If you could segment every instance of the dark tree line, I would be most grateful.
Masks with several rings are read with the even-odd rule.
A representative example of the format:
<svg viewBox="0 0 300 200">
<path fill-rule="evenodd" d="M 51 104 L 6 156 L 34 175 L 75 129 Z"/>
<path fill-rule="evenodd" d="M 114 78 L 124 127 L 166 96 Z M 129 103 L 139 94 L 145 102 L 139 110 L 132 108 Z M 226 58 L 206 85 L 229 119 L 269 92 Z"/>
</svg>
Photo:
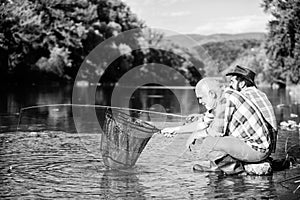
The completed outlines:
<svg viewBox="0 0 300 200">
<path fill-rule="evenodd" d="M 36 72 L 44 72 L 55 77 L 71 79 L 75 75 L 81 63 L 86 55 L 98 44 L 107 38 L 122 31 L 134 28 L 142 27 L 143 25 L 129 9 L 121 1 L 72 0 L 55 0 L 51 1 L 43 0 L 12 0 L 3 2 L 1 6 L 0 27 L 0 45 L 3 52 L 7 52 L 8 62 L 4 69 L 9 74 L 15 75 L 19 80 L 25 78 L 25 73 L 32 78 L 37 78 L 30 76 Z"/>
<path fill-rule="evenodd" d="M 145 28 L 145 23 L 139 20 L 136 16 L 125 3 L 119 0 L 6 0 L 1 0 L 0 5 L 0 75 L 2 81 L 30 81 L 34 82 L 42 79 L 69 80 L 73 81 L 78 72 L 80 66 L 87 55 L 100 43 L 113 36 L 118 36 L 121 32 L 137 28 Z M 116 73 L 124 73 L 138 64 L 143 64 L 155 60 L 179 70 L 192 82 L 198 81 L 202 74 L 201 67 L 203 67 L 202 63 L 198 61 L 196 57 L 187 51 L 183 51 L 182 55 L 177 56 L 173 56 L 174 45 L 168 44 L 168 52 L 156 52 L 160 50 L 140 51 L 130 51 L 125 55 L 121 56 L 115 63 L 120 70 L 116 70 Z M 100 62 L 95 65 L 91 65 L 87 71 L 80 75 L 83 79 L 95 76 L 98 73 L 104 73 Z M 155 38 L 146 37 L 141 33 L 132 37 L 130 42 L 140 45 L 139 38 L 144 37 L 146 43 L 150 43 L 154 40 L 159 40 L 163 37 L 161 33 L 154 34 Z M 187 60 L 190 58 L 200 64 L 200 71 L 195 69 L 192 63 Z M 119 77 L 123 74 L 111 74 L 106 81 L 116 81 L 113 77 Z M 118 48 L 116 50 L 121 52 L 124 45 L 120 44 L 116 44 Z M 175 47 L 175 49 L 180 49 L 180 47 Z M 183 65 L 185 69 L 180 69 Z"/>
</svg>

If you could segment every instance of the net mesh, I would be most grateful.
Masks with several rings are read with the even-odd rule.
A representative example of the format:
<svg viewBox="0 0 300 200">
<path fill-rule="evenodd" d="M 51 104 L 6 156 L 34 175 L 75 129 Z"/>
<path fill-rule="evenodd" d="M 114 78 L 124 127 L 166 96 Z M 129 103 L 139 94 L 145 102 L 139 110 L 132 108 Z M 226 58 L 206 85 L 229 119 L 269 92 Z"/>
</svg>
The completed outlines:
<svg viewBox="0 0 300 200">
<path fill-rule="evenodd" d="M 156 127 L 141 120 L 116 110 L 113 113 L 110 109 L 106 111 L 103 132 L 101 143 L 101 150 L 104 163 L 107 167 L 114 168 L 128 168 L 134 166 L 134 165 L 148 142 L 154 133 L 160 131 Z"/>
</svg>

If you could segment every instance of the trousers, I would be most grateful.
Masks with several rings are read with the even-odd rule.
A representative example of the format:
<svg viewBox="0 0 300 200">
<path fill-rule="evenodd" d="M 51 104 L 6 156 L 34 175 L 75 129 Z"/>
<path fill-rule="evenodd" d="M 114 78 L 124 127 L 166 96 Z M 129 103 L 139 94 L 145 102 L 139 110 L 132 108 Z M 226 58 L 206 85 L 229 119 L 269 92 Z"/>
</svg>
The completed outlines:
<svg viewBox="0 0 300 200">
<path fill-rule="evenodd" d="M 248 145 L 240 139 L 232 136 L 217 137 L 207 136 L 202 142 L 200 146 L 201 150 L 200 151 L 201 155 L 202 153 L 201 157 L 208 159 L 213 165 L 218 166 L 219 169 L 228 174 L 240 173 L 243 169 L 242 163 L 244 162 L 249 163 L 262 161 L 268 157 L 269 153 L 262 153 L 253 149 Z"/>
</svg>

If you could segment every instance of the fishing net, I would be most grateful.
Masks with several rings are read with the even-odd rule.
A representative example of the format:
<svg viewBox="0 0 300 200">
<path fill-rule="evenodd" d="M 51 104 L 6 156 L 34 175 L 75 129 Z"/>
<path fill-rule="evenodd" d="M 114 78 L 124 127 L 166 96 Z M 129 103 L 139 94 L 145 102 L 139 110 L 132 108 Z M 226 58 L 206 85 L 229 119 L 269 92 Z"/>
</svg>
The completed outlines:
<svg viewBox="0 0 300 200">
<path fill-rule="evenodd" d="M 146 110 L 141 110 L 125 108 L 95 105 L 54 104 L 52 105 L 41 105 L 22 108 L 19 115 L 14 117 L 14 131 L 28 139 L 45 143 L 68 143 L 65 145 L 72 145 L 76 143 L 77 147 L 83 152 L 86 152 L 88 156 L 104 164 L 100 166 L 116 169 L 129 168 L 135 165 L 144 166 L 163 166 L 163 163 L 171 163 L 180 158 L 184 149 L 185 142 L 190 134 L 180 134 L 172 138 L 165 137 L 161 134 L 153 134 L 166 127 L 178 126 L 184 123 L 185 117 L 180 115 Z M 90 114 L 95 113 L 96 118 Z M 38 148 L 41 143 L 37 143 Z"/>
<path fill-rule="evenodd" d="M 150 139 L 154 133 L 160 131 L 156 127 L 152 125 L 141 120 L 126 114 L 120 111 L 116 110 L 112 113 L 111 109 L 106 111 L 103 132 L 101 143 L 101 150 L 104 163 L 107 167 L 114 168 L 128 168 L 134 166 L 137 160 Z"/>
</svg>

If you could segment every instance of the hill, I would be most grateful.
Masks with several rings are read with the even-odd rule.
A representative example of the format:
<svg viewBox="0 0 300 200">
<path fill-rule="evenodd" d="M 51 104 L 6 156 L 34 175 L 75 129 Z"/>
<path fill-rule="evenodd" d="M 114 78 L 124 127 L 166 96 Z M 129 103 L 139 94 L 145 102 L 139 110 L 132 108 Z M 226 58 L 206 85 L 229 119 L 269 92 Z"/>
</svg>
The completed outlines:
<svg viewBox="0 0 300 200">
<path fill-rule="evenodd" d="M 265 33 L 253 32 L 254 33 L 250 33 L 230 34 L 218 34 L 206 35 L 194 34 L 178 35 L 166 36 L 166 39 L 171 41 L 172 42 L 181 46 L 188 47 L 193 47 L 205 44 L 207 43 L 220 42 L 231 40 L 253 40 L 251 39 L 258 40 L 264 40 L 266 36 L 266 34 Z"/>
<path fill-rule="evenodd" d="M 242 64 L 251 68 L 258 72 L 262 71 L 263 66 L 260 62 L 261 58 L 259 57 L 265 58 L 262 53 L 262 44 L 266 37 L 266 33 L 243 33 L 239 34 L 224 34 L 202 35 L 197 34 L 177 35 L 170 36 L 166 37 L 167 40 L 180 46 L 195 50 L 196 54 L 206 63 L 205 69 L 205 74 L 209 76 L 217 76 L 224 73 L 224 72 L 237 63 Z"/>
</svg>

